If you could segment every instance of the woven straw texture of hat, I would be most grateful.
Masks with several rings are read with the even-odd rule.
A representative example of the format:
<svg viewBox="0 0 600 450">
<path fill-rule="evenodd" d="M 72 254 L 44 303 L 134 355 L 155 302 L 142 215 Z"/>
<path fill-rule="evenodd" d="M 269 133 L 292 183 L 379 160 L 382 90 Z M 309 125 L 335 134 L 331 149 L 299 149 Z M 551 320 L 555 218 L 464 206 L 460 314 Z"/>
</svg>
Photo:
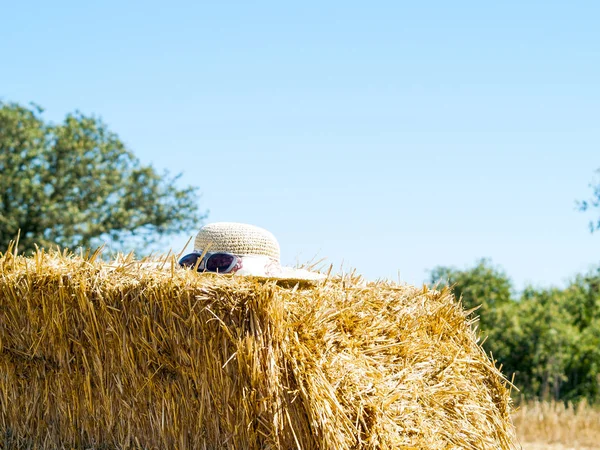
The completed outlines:
<svg viewBox="0 0 600 450">
<path fill-rule="evenodd" d="M 218 251 L 227 252 L 242 256 L 249 255 L 264 255 L 279 261 L 280 257 L 280 247 L 274 235 L 265 229 L 255 226 L 247 224 L 227 222 L 219 222 L 206 225 L 200 229 L 195 239 L 194 248 L 198 251 L 208 251 L 213 252 Z"/>
</svg>

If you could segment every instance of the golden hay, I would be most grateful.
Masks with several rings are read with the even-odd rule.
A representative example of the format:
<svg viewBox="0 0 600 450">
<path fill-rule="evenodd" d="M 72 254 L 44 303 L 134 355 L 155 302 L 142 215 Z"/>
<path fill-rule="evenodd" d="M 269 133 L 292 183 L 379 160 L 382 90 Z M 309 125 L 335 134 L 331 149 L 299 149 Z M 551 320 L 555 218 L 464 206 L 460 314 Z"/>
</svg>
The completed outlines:
<svg viewBox="0 0 600 450">
<path fill-rule="evenodd" d="M 570 403 L 566 404 L 552 401 L 546 402 L 532 401 L 521 405 L 512 415 L 513 421 L 517 430 L 517 434 L 523 445 L 528 447 L 536 444 L 541 448 L 550 448 L 561 444 L 564 448 L 600 448 L 600 411 L 597 406 L 592 406 L 583 401 L 575 405 Z"/>
<path fill-rule="evenodd" d="M 131 260 L 114 265 L 80 257 L 39 253 L 28 259 L 8 253 L 0 257 L 0 444 L 7 448 L 39 448 L 322 449 L 516 449 L 507 383 L 478 345 L 465 313 L 447 290 L 440 292 L 383 282 L 360 286 L 355 278 L 333 279 L 320 286 L 279 282 L 266 279 L 199 274 L 178 269 L 171 259 L 163 269 L 148 267 Z"/>
</svg>

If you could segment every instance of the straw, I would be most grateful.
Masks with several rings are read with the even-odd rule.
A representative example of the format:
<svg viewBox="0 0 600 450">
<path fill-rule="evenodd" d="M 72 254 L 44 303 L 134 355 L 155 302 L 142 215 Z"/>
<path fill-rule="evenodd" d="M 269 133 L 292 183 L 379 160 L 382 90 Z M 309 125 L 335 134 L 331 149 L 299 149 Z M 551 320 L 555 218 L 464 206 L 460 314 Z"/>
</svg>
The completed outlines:
<svg viewBox="0 0 600 450">
<path fill-rule="evenodd" d="M 8 252 L 0 256 L 0 443 L 6 448 L 131 448 L 228 449 L 488 449 L 516 449 L 507 381 L 481 349 L 466 313 L 447 290 L 437 291 L 385 282 L 366 284 L 347 274 L 344 280 L 332 275 L 322 284 L 286 284 L 270 279 L 196 273 L 172 268 L 162 269 L 127 260 L 117 264 L 69 254 L 38 252 L 28 259 Z"/>
</svg>

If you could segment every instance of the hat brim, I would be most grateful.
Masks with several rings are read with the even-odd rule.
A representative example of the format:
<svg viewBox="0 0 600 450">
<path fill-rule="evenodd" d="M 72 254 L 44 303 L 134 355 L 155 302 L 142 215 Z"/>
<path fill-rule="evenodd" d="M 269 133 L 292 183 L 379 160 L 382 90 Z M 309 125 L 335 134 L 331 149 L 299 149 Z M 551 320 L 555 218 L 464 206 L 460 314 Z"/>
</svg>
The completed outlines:
<svg viewBox="0 0 600 450">
<path fill-rule="evenodd" d="M 268 275 L 254 274 L 246 274 L 242 275 L 234 274 L 234 277 L 239 276 L 248 277 L 263 281 L 274 282 L 279 286 L 289 288 L 296 286 L 303 288 L 309 288 L 319 285 L 327 280 L 327 276 L 322 274 L 313 272 L 305 273 L 306 271 L 299 269 L 285 268 L 288 269 L 284 273 Z"/>
<path fill-rule="evenodd" d="M 315 282 L 319 282 L 326 279 L 326 275 L 300 268 L 286 267 L 280 266 L 277 262 L 267 259 L 252 257 L 246 257 L 242 256 L 242 269 L 235 273 L 236 276 L 256 276 L 260 277 L 284 280 L 299 280 Z"/>
</svg>

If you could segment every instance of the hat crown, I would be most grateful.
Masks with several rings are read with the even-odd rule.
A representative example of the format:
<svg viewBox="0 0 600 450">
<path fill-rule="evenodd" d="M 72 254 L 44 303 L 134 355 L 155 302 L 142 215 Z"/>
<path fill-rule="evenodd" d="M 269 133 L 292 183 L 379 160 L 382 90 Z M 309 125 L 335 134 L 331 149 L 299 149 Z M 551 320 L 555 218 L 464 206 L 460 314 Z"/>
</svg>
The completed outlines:
<svg viewBox="0 0 600 450">
<path fill-rule="evenodd" d="M 267 256 L 279 262 L 280 256 L 280 248 L 278 242 L 272 233 L 262 228 L 252 225 L 240 223 L 228 222 L 218 222 L 203 226 L 198 233 L 195 239 L 194 248 L 198 251 L 221 252 L 226 252 L 242 256 L 257 255 Z"/>
</svg>

